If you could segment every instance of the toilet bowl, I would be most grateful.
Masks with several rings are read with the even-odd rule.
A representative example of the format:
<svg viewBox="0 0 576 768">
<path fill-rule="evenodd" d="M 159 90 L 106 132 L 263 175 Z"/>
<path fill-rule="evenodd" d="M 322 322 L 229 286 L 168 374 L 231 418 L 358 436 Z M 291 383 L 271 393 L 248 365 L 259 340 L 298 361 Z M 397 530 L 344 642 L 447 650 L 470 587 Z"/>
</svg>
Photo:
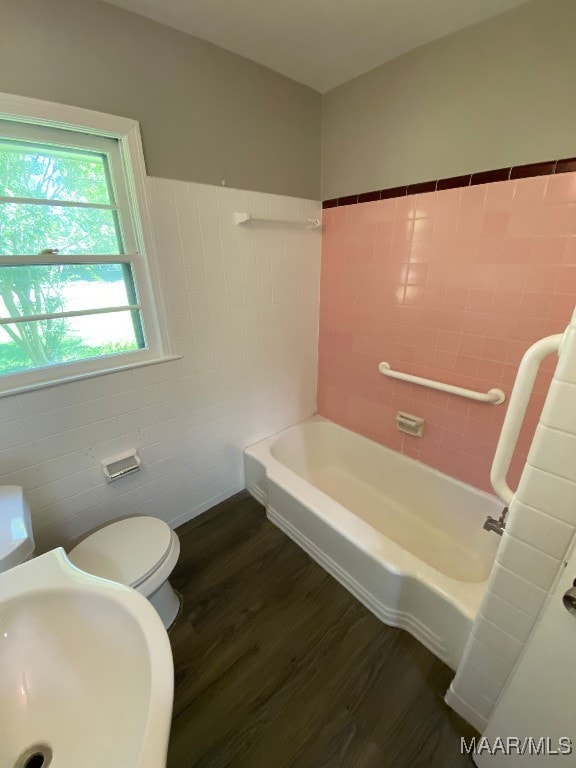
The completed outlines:
<svg viewBox="0 0 576 768">
<path fill-rule="evenodd" d="M 170 627 L 179 612 L 180 600 L 169 582 L 169 578 L 179 557 L 180 545 L 177 534 L 163 521 L 157 518 L 145 516 L 136 516 L 108 524 L 90 534 L 68 552 L 68 558 L 77 567 L 91 574 L 130 586 L 148 598 L 159 614 L 166 628 Z"/>
<path fill-rule="evenodd" d="M 180 546 L 177 534 L 163 521 L 157 518 L 145 516 L 137 516 L 110 523 L 89 534 L 77 545 L 68 552 L 68 558 L 76 567 L 91 574 L 132 587 L 148 599 L 156 609 L 167 629 L 171 626 L 179 612 L 181 602 L 168 580 L 179 558 Z M 34 556 L 34 540 L 30 510 L 22 489 L 18 486 L 0 486 L 0 573 L 24 562 Z"/>
</svg>

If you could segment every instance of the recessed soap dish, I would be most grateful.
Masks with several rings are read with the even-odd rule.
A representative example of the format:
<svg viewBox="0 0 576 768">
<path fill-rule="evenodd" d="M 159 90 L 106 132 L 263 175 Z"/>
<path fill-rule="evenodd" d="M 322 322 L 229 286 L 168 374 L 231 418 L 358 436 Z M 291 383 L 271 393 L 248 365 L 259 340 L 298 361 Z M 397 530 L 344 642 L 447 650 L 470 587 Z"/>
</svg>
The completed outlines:
<svg viewBox="0 0 576 768">
<path fill-rule="evenodd" d="M 396 426 L 398 430 L 413 436 L 423 437 L 425 419 L 421 417 L 398 411 L 396 417 Z"/>
</svg>

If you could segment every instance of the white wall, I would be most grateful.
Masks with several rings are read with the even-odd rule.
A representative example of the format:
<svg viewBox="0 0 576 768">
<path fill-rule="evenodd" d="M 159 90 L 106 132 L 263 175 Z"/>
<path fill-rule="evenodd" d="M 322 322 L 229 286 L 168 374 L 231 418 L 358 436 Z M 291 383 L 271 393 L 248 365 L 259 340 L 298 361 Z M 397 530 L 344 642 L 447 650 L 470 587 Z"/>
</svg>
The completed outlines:
<svg viewBox="0 0 576 768">
<path fill-rule="evenodd" d="M 563 563 L 576 530 L 576 343 L 576 312 L 562 352 L 518 489 L 510 508 L 506 530 L 488 586 L 488 591 L 481 607 L 455 678 L 446 697 L 448 703 L 479 730 L 483 730 L 537 621 L 547 596 Z"/>
<path fill-rule="evenodd" d="M 321 232 L 279 226 L 233 225 L 234 209 L 282 219 L 320 217 L 319 202 L 160 179 L 150 179 L 152 212 L 167 306 L 180 360 L 112 374 L 0 399 L 0 485 L 22 484 L 30 500 L 39 551 L 71 541 L 93 527 L 120 516 L 138 514 L 158 515 L 175 527 L 243 488 L 241 448 L 315 412 Z M 101 460 L 130 448 L 137 448 L 144 464 L 140 473 L 107 485 L 100 466 Z"/>
</svg>

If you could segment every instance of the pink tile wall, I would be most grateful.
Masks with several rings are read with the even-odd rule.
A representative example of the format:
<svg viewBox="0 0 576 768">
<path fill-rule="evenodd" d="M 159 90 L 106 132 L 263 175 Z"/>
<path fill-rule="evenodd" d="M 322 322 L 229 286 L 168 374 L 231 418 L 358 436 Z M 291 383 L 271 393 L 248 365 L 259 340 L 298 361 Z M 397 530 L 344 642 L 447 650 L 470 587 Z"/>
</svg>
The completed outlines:
<svg viewBox="0 0 576 768">
<path fill-rule="evenodd" d="M 541 337 L 565 330 L 576 300 L 576 172 L 482 185 L 328 209 L 323 212 L 324 230 L 322 256 L 318 396 L 319 414 L 480 488 L 490 491 L 489 472 L 506 407 L 474 402 L 385 377 L 378 373 L 378 363 L 384 360 L 399 370 L 483 391 L 499 386 L 509 396 L 521 357 L 528 346 Z M 513 488 L 518 481 L 555 365 L 551 357 L 540 372 L 509 477 Z M 403 435 L 395 429 L 395 414 L 399 409 L 426 418 L 424 438 Z"/>
</svg>

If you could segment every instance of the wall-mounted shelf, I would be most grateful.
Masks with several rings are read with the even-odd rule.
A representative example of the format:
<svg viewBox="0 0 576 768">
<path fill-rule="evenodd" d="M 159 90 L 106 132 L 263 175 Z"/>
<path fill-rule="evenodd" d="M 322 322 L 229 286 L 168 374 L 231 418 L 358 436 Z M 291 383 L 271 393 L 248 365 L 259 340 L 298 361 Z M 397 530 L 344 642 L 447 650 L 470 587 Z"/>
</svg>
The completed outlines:
<svg viewBox="0 0 576 768">
<path fill-rule="evenodd" d="M 306 227 L 308 229 L 313 229 L 320 228 L 322 224 L 321 220 L 317 218 L 311 218 L 304 220 L 286 220 L 258 217 L 254 217 L 250 214 L 246 212 L 234 212 L 234 223 L 237 225 L 247 224 L 251 222 L 271 224 L 277 226 L 281 225 L 298 226 Z"/>
<path fill-rule="evenodd" d="M 436 381 L 413 375 L 392 370 L 388 362 L 381 362 L 379 365 L 379 372 L 388 377 L 431 388 L 437 390 L 460 396 L 480 402 L 499 404 L 503 403 L 505 399 L 505 393 L 500 389 L 494 388 L 485 393 L 480 392 Z"/>
</svg>

